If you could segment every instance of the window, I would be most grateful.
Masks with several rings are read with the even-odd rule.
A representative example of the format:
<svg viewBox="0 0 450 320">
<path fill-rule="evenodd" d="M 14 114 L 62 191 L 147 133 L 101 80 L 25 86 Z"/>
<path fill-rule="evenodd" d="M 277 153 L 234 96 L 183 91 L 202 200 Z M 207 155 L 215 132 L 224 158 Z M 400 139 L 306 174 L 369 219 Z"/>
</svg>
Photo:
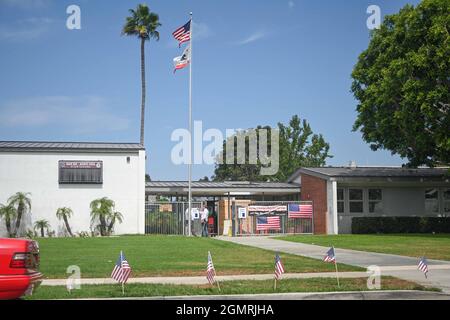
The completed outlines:
<svg viewBox="0 0 450 320">
<path fill-rule="evenodd" d="M 382 210 L 382 190 L 380 189 L 370 189 L 368 190 L 369 202 L 369 212 L 372 213 L 377 212 L 381 212 Z"/>
<path fill-rule="evenodd" d="M 444 214 L 450 214 L 450 189 L 444 189 L 443 192 L 443 208 Z"/>
<path fill-rule="evenodd" d="M 438 189 L 428 189 L 426 190 L 425 191 L 425 212 L 428 213 L 438 213 L 439 211 Z"/>
<path fill-rule="evenodd" d="M 337 212 L 339 213 L 343 213 L 344 211 L 344 189 L 337 189 Z"/>
<path fill-rule="evenodd" d="M 103 179 L 102 170 L 102 161 L 59 161 L 59 184 L 102 184 L 102 177 Z"/>
<path fill-rule="evenodd" d="M 349 189 L 349 211 L 352 213 L 361 213 L 364 211 L 363 208 L 363 190 L 361 189 Z"/>
</svg>

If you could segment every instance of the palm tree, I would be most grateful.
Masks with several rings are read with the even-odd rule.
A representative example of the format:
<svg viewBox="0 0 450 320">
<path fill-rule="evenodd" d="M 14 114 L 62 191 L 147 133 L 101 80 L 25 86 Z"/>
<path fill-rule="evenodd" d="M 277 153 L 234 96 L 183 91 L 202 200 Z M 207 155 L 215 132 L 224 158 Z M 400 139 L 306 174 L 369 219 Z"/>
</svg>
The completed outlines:
<svg viewBox="0 0 450 320">
<path fill-rule="evenodd" d="M 57 209 L 56 215 L 59 220 L 63 220 L 68 233 L 72 238 L 73 236 L 68 220 L 73 214 L 73 210 L 67 207 L 63 207 Z"/>
<path fill-rule="evenodd" d="M 5 219 L 6 229 L 7 229 L 8 237 L 14 237 L 14 235 L 11 228 L 11 222 L 16 218 L 17 214 L 17 212 L 15 208 L 11 205 L 4 205 L 0 204 L 0 218 L 1 218 Z"/>
<path fill-rule="evenodd" d="M 113 229 L 116 222 L 117 221 L 120 223 L 124 222 L 123 221 L 123 216 L 120 212 L 116 211 L 115 212 L 114 211 L 110 217 L 110 220 L 107 232 L 109 233 L 107 234 L 111 234 Z"/>
<path fill-rule="evenodd" d="M 159 40 L 159 33 L 156 29 L 161 26 L 158 15 L 150 11 L 147 5 L 143 4 L 139 4 L 135 10 L 131 9 L 129 11 L 132 16 L 126 17 L 126 22 L 122 30 L 122 35 L 132 36 L 136 36 L 140 39 L 141 49 L 141 101 L 141 115 L 140 138 L 140 144 L 144 146 L 144 126 L 146 89 L 145 76 L 145 41 L 149 40 L 152 38 Z"/>
<path fill-rule="evenodd" d="M 48 221 L 46 220 L 39 220 L 35 222 L 34 226 L 35 230 L 40 230 L 41 234 L 41 237 L 43 237 L 45 236 L 44 231 L 44 229 L 47 229 L 47 231 L 50 227 L 50 225 Z"/>
<path fill-rule="evenodd" d="M 12 196 L 8 199 L 8 203 L 13 206 L 17 206 L 17 216 L 14 233 L 14 237 L 18 235 L 21 222 L 22 218 L 25 214 L 31 210 L 31 200 L 29 197 L 31 194 L 27 192 L 18 192 Z"/>
<path fill-rule="evenodd" d="M 91 215 L 91 224 L 96 228 L 95 223 L 100 222 L 100 224 L 98 225 L 101 236 L 107 236 L 107 221 L 112 215 L 115 204 L 113 200 L 106 198 L 108 197 L 102 197 L 104 198 L 94 200 L 90 203 Z"/>
</svg>

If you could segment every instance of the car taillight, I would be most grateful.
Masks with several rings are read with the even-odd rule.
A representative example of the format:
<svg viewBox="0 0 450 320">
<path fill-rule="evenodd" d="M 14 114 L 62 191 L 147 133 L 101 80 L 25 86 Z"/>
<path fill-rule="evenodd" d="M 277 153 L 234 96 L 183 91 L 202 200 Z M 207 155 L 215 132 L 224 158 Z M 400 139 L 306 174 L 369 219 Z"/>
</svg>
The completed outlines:
<svg viewBox="0 0 450 320">
<path fill-rule="evenodd" d="M 10 264 L 10 268 L 30 268 L 31 264 L 31 255 L 28 253 L 15 253 L 12 258 Z"/>
</svg>

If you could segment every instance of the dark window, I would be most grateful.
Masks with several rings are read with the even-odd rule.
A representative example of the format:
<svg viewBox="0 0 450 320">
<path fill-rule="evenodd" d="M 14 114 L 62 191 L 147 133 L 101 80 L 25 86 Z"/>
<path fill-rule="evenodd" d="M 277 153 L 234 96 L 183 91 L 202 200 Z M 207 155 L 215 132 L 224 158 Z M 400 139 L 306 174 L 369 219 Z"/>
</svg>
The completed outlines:
<svg viewBox="0 0 450 320">
<path fill-rule="evenodd" d="M 449 212 L 450 214 L 450 189 L 445 189 L 443 193 L 443 197 L 444 203 L 443 201 L 444 209 L 444 213 L 448 214 Z"/>
<path fill-rule="evenodd" d="M 363 208 L 363 190 L 361 189 L 349 189 L 349 211 L 352 213 L 361 213 L 364 211 Z"/>
<path fill-rule="evenodd" d="M 429 189 L 425 190 L 425 209 L 426 213 L 438 213 L 439 211 L 438 191 L 438 189 Z"/>
<path fill-rule="evenodd" d="M 103 176 L 102 171 L 103 167 L 101 161 L 59 161 L 59 184 L 102 184 L 103 180 Z"/>
<path fill-rule="evenodd" d="M 337 212 L 339 213 L 343 213 L 345 209 L 344 206 L 344 189 L 337 189 Z"/>
<path fill-rule="evenodd" d="M 370 189 L 368 190 L 369 196 L 369 212 L 372 213 L 377 212 L 381 212 L 382 210 L 382 190 L 380 189 Z"/>
</svg>

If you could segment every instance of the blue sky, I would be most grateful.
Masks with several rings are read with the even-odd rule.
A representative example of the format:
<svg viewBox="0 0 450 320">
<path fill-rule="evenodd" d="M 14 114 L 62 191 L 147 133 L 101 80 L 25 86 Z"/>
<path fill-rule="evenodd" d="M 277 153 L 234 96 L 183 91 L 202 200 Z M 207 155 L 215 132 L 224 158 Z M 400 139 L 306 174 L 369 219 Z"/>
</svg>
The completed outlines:
<svg viewBox="0 0 450 320">
<path fill-rule="evenodd" d="M 332 1 L 268 0 L 172 1 L 155 0 L 145 2 L 161 17 L 160 41 L 147 44 L 147 104 L 146 125 L 147 171 L 154 180 L 182 180 L 187 178 L 187 167 L 171 164 L 170 153 L 175 143 L 170 141 L 172 130 L 187 126 L 188 102 L 188 71 L 182 70 L 173 75 L 171 60 L 181 52 L 170 33 L 187 21 L 189 11 L 193 11 L 197 38 L 194 44 L 193 83 L 194 120 L 203 120 L 203 128 L 234 129 L 287 122 L 294 114 L 307 119 L 315 132 L 322 133 L 331 146 L 331 152 L 335 157 L 327 162 L 333 165 L 342 165 L 353 159 L 360 165 L 399 165 L 405 161 L 385 151 L 373 152 L 357 133 L 351 131 L 356 115 L 356 103 L 350 91 L 352 68 L 360 52 L 366 48 L 369 40 L 366 8 L 372 4 L 380 6 L 382 16 L 396 12 L 407 3 L 415 4 L 419 1 L 389 0 L 350 0 Z M 129 8 L 134 8 L 140 1 L 81 0 L 77 1 L 23 0 L 0 0 L 0 140 L 22 140 L 139 142 L 140 77 L 139 42 L 136 38 L 121 37 L 120 32 Z M 81 30 L 67 30 L 66 25 L 66 8 L 73 3 L 81 7 Z M 193 171 L 194 180 L 213 173 L 213 165 L 195 165 Z"/>
</svg>

